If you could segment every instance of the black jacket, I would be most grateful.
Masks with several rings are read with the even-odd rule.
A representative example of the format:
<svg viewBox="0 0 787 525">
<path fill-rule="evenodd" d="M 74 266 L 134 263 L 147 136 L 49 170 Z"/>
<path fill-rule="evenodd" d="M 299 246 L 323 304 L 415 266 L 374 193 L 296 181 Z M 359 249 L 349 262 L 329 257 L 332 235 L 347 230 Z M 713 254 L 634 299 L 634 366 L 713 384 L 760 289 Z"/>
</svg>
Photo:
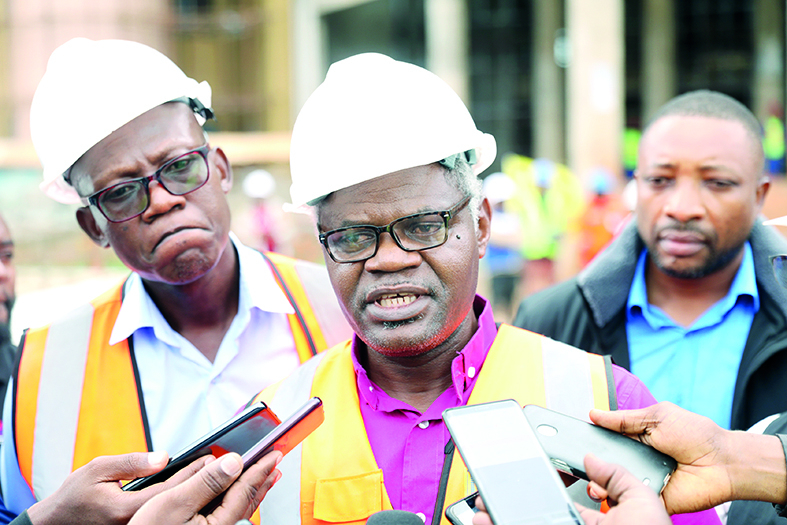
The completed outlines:
<svg viewBox="0 0 787 525">
<path fill-rule="evenodd" d="M 520 306 L 513 324 L 594 353 L 610 355 L 615 363 L 630 370 L 630 364 L 625 326 L 627 300 L 638 257 L 644 245 L 637 232 L 634 219 L 610 246 L 576 277 L 526 298 Z M 787 410 L 787 303 L 787 291 L 776 282 L 769 259 L 770 255 L 787 253 L 787 241 L 770 227 L 764 226 L 758 220 L 748 238 L 752 248 L 760 307 L 754 318 L 741 361 L 734 393 L 731 418 L 731 429 L 746 429 L 766 416 Z"/>
<path fill-rule="evenodd" d="M 769 503 L 754 501 L 734 501 L 731 506 L 728 514 L 727 525 L 766 525 L 787 524 L 787 510 L 783 504 L 778 506 L 774 512 L 774 506 Z M 772 434 L 779 435 L 787 458 L 787 455 L 787 413 L 780 415 L 776 420 L 772 421 L 764 431 L 765 434 Z"/>
</svg>

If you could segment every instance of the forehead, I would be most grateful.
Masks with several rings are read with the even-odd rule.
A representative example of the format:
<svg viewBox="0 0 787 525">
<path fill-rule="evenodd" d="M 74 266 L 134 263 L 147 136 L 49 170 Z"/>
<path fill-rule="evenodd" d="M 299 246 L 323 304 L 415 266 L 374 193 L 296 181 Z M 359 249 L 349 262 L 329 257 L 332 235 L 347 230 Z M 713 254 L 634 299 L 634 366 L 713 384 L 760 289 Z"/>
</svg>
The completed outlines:
<svg viewBox="0 0 787 525">
<path fill-rule="evenodd" d="M 9 245 L 14 245 L 11 237 L 10 232 L 4 220 L 0 217 L 0 245 L 8 246 Z"/>
<path fill-rule="evenodd" d="M 695 162 L 722 163 L 732 163 L 745 166 L 756 162 L 756 146 L 753 139 L 742 123 L 733 120 L 696 116 L 682 116 L 670 115 L 662 118 L 651 125 L 643 137 L 640 149 L 640 160 L 647 164 L 683 160 Z"/>
<path fill-rule="evenodd" d="M 74 165 L 71 170 L 72 181 L 76 184 L 86 183 L 94 186 L 101 178 L 137 168 L 142 161 L 154 162 L 179 147 L 194 147 L 204 142 L 202 129 L 194 117 L 190 108 L 184 103 L 166 103 L 150 110 L 118 129 L 87 151 Z"/>
<path fill-rule="evenodd" d="M 456 203 L 462 196 L 461 192 L 446 180 L 443 167 L 432 164 L 399 171 L 337 191 L 328 196 L 318 209 L 318 224 L 324 229 L 331 229 L 355 223 L 385 224 L 401 216 L 427 211 L 448 209 Z"/>
</svg>

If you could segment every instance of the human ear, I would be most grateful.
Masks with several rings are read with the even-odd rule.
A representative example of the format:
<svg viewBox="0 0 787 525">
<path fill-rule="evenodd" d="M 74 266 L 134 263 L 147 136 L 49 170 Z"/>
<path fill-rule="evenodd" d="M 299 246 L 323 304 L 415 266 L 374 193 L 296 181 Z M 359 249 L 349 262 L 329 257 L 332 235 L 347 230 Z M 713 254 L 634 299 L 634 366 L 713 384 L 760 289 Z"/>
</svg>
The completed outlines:
<svg viewBox="0 0 787 525">
<path fill-rule="evenodd" d="M 479 258 L 483 258 L 487 247 L 491 232 L 491 222 L 492 212 L 490 204 L 487 198 L 484 198 L 479 207 L 478 216 L 478 222 L 476 230 L 477 241 L 478 243 Z"/>
<path fill-rule="evenodd" d="M 226 195 L 231 190 L 233 183 L 233 174 L 231 165 L 222 149 L 217 147 L 213 149 L 214 156 L 214 160 L 213 164 L 220 177 L 222 189 Z"/>
<path fill-rule="evenodd" d="M 77 221 L 82 229 L 94 243 L 103 248 L 108 248 L 110 245 L 109 241 L 104 231 L 97 222 L 90 208 L 88 206 L 77 209 L 76 214 Z"/>
</svg>

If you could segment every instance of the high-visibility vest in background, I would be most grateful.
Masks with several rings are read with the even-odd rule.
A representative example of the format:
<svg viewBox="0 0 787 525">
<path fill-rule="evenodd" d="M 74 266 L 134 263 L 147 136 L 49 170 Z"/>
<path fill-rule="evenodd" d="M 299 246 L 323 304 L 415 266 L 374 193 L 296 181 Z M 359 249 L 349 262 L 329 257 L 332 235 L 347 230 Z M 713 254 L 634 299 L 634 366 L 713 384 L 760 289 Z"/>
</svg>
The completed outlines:
<svg viewBox="0 0 787 525">
<path fill-rule="evenodd" d="M 272 525 L 363 524 L 373 512 L 392 508 L 386 491 L 382 471 L 377 464 L 369 443 L 360 409 L 356 378 L 352 363 L 350 342 L 334 348 L 305 364 L 283 381 L 266 389 L 252 401 L 263 400 L 281 417 L 287 417 L 314 395 L 322 398 L 326 420 L 297 448 L 288 454 L 279 466 L 283 476 L 266 496 L 260 508 L 261 524 Z M 610 361 L 603 356 L 588 353 L 531 332 L 502 324 L 480 372 L 467 404 L 512 398 L 522 405 L 537 404 L 587 420 L 590 408 L 617 408 Z M 459 455 L 454 453 L 444 502 L 451 504 L 471 493 L 470 477 Z"/>
<path fill-rule="evenodd" d="M 139 374 L 129 339 L 110 346 L 109 339 L 123 301 L 124 282 L 49 326 L 26 331 L 20 350 L 21 355 L 17 374 L 14 379 L 14 438 L 20 470 L 37 500 L 43 499 L 59 487 L 68 474 L 98 456 L 151 450 L 151 440 L 140 389 Z M 349 337 L 351 332 L 338 305 L 324 268 L 318 265 L 271 253 L 263 255 L 296 312 L 288 316 L 300 362 L 306 361 L 318 352 Z"/>
</svg>

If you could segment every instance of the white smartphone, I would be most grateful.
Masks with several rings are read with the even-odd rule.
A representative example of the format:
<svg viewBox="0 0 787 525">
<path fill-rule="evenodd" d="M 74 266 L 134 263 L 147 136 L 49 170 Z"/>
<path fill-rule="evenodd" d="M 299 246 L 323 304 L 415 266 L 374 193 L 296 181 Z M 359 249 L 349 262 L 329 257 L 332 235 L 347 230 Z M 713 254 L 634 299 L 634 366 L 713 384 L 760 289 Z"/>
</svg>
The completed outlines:
<svg viewBox="0 0 787 525">
<path fill-rule="evenodd" d="M 583 523 L 557 472 L 541 447 L 520 406 L 513 399 L 444 410 L 443 418 L 495 525 L 553 524 L 560 525 L 579 525 Z"/>
</svg>

